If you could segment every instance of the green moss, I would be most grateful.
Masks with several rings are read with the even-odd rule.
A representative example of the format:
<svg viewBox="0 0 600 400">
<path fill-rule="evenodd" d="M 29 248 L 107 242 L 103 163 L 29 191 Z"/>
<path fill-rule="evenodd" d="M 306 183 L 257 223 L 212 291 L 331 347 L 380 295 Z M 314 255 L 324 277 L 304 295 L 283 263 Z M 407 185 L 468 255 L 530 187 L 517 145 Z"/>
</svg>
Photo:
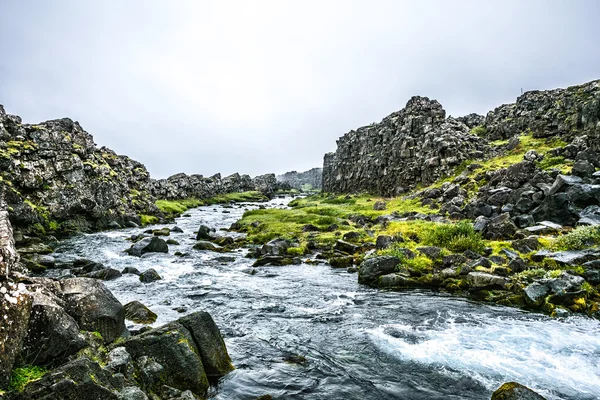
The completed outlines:
<svg viewBox="0 0 600 400">
<path fill-rule="evenodd" d="M 305 251 L 305 248 L 303 247 L 291 247 L 287 249 L 287 253 L 292 256 L 300 256 L 304 255 Z"/>
<path fill-rule="evenodd" d="M 11 374 L 11 379 L 7 389 L 10 391 L 15 391 L 20 392 L 30 383 L 40 379 L 49 371 L 43 367 L 35 366 L 24 366 L 19 368 L 14 368 Z"/>
<path fill-rule="evenodd" d="M 92 331 L 94 332 L 91 332 L 93 336 L 100 340 L 103 340 L 103 338 L 100 332 L 96 331 Z"/>
<path fill-rule="evenodd" d="M 149 215 L 145 215 L 143 214 L 139 216 L 141 221 L 141 224 L 144 225 L 155 224 L 159 221 L 157 217 Z"/>
<path fill-rule="evenodd" d="M 191 208 L 197 207 L 203 204 L 200 200 L 194 199 L 185 199 L 181 200 L 159 200 L 155 203 L 158 208 L 164 213 L 168 215 L 176 216 L 180 215 L 186 211 Z"/>
</svg>

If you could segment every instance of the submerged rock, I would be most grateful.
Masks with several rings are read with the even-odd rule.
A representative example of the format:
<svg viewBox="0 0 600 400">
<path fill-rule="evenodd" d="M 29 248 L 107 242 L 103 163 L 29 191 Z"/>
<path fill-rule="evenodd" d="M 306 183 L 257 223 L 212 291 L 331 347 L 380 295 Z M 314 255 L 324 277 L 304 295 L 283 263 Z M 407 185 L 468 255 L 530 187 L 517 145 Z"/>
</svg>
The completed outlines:
<svg viewBox="0 0 600 400">
<path fill-rule="evenodd" d="M 151 324 L 155 322 L 157 318 L 157 314 L 153 312 L 147 307 L 139 301 L 133 301 L 124 305 L 125 313 L 125 318 L 136 323 L 143 324 Z"/>
<path fill-rule="evenodd" d="M 492 394 L 491 400 L 546 400 L 545 398 L 527 387 L 515 382 L 509 382 L 505 383 Z"/>
<path fill-rule="evenodd" d="M 152 237 L 150 238 L 145 238 L 141 240 L 133 245 L 128 249 L 124 251 L 130 255 L 140 257 L 144 254 L 153 252 L 162 253 L 168 253 L 168 245 L 164 240 L 157 237 Z"/>
</svg>

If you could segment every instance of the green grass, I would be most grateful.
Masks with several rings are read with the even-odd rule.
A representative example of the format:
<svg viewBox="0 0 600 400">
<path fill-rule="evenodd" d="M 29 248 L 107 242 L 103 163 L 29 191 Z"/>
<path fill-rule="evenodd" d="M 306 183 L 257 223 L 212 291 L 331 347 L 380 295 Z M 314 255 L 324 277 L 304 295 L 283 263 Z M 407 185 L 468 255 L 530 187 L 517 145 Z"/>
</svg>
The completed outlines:
<svg viewBox="0 0 600 400">
<path fill-rule="evenodd" d="M 9 392 L 10 391 L 22 392 L 26 385 L 40 379 L 49 371 L 43 367 L 35 366 L 25 366 L 18 368 L 14 368 L 11 374 L 11 379 L 8 388 Z"/>
<path fill-rule="evenodd" d="M 471 129 L 470 133 L 477 136 L 481 137 L 485 137 L 487 135 L 487 131 L 485 127 L 481 125 Z"/>
<path fill-rule="evenodd" d="M 191 208 L 194 208 L 203 205 L 202 201 L 195 199 L 184 199 L 180 200 L 157 200 L 155 204 L 164 214 L 176 216 L 183 214 L 186 211 Z"/>
</svg>

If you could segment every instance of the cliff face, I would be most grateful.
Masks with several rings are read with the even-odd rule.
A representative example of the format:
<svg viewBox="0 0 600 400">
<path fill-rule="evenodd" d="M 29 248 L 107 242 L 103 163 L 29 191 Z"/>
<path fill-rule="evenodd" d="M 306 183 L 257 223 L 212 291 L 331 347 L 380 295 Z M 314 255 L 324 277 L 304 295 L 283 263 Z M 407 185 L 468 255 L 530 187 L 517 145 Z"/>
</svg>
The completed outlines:
<svg viewBox="0 0 600 400">
<path fill-rule="evenodd" d="M 530 91 L 517 98 L 516 103 L 503 105 L 491 111 L 487 115 L 483 124 L 487 132 L 487 137 L 491 140 L 510 138 L 516 134 L 530 130 L 534 137 L 542 138 L 559 135 L 568 142 L 578 136 L 587 135 L 590 140 L 595 139 L 594 143 L 599 150 L 600 127 L 599 123 L 600 115 L 600 81 L 593 81 L 588 83 L 563 89 L 559 89 L 544 91 Z"/>
<path fill-rule="evenodd" d="M 445 117 L 445 112 L 437 101 L 421 97 L 413 97 L 404 109 L 390 115 L 377 124 L 373 124 L 348 133 L 338 140 L 336 152 L 325 155 L 323 170 L 323 192 L 355 192 L 366 191 L 374 194 L 389 195 L 399 194 L 419 184 L 429 184 L 441 177 L 448 176 L 463 160 L 487 158 L 494 155 L 487 143 L 491 140 L 507 139 L 524 132 L 531 132 L 534 138 L 543 138 L 557 136 L 570 143 L 577 138 L 579 149 L 584 148 L 591 152 L 600 151 L 600 80 L 581 85 L 557 90 L 527 92 L 518 98 L 515 104 L 503 105 L 489 112 L 486 117 L 474 114 L 455 119 Z M 471 129 L 476 128 L 480 137 L 470 134 Z"/>
<path fill-rule="evenodd" d="M 305 185 L 310 185 L 314 189 L 322 189 L 322 176 L 323 168 L 313 168 L 309 170 L 304 172 L 290 171 L 276 177 L 279 182 L 284 182 L 288 183 L 291 187 L 300 190 Z"/>
<path fill-rule="evenodd" d="M 58 231 L 101 229 L 115 222 L 122 224 L 132 221 L 139 221 L 138 214 L 152 214 L 157 212 L 153 199 L 146 189 L 150 181 L 149 174 L 144 165 L 125 156 L 118 155 L 108 148 L 96 146 L 92 137 L 79 124 L 67 118 L 48 121 L 35 125 L 23 124 L 20 117 L 6 114 L 0 107 L 0 179 L 11 220 L 16 229 L 39 233 L 47 230 Z"/>
<path fill-rule="evenodd" d="M 338 140 L 336 152 L 325 155 L 323 170 L 323 192 L 356 192 L 365 191 L 385 195 L 399 194 L 420 183 L 431 183 L 449 173 L 464 160 L 482 158 L 489 150 L 485 140 L 469 133 L 469 127 L 462 122 L 452 118 L 445 119 L 445 112 L 439 102 L 423 97 L 412 97 L 405 108 L 386 117 L 380 123 L 362 127 L 345 135 Z"/>
</svg>

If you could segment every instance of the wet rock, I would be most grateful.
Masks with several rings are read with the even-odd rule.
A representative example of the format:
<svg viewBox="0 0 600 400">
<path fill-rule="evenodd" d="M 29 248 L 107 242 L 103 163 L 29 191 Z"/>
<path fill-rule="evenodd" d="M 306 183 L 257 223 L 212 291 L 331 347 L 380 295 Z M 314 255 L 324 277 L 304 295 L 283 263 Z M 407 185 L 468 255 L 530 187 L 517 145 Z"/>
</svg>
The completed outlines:
<svg viewBox="0 0 600 400">
<path fill-rule="evenodd" d="M 358 275 L 358 279 L 359 283 L 367 284 L 369 285 L 376 284 L 379 277 L 394 272 L 401 261 L 398 257 L 390 256 L 381 256 L 379 257 L 373 257 L 362 262 L 359 268 Z"/>
<path fill-rule="evenodd" d="M 169 240 L 166 240 L 167 245 L 178 245 L 180 244 L 177 240 L 171 239 L 167 239 Z"/>
<path fill-rule="evenodd" d="M 584 279 L 580 276 L 572 275 L 566 272 L 562 272 L 559 277 L 546 280 L 546 284 L 553 293 L 566 292 L 578 291 L 581 289 L 581 285 L 584 283 Z"/>
<path fill-rule="evenodd" d="M 293 263 L 293 259 L 289 257 L 277 256 L 272 256 L 266 255 L 268 256 L 263 256 L 258 259 L 253 263 L 253 267 L 257 267 L 270 265 L 275 266 L 282 266 L 289 265 Z"/>
<path fill-rule="evenodd" d="M 214 243 L 207 241 L 198 241 L 193 247 L 193 249 L 198 250 L 204 250 L 216 252 L 221 252 L 226 250 L 222 247 Z"/>
<path fill-rule="evenodd" d="M 125 331 L 124 316 L 124 309 L 122 305 L 101 282 L 90 278 L 70 278 L 59 281 L 63 292 L 62 296 L 65 302 L 65 309 L 69 315 L 75 318 L 80 328 L 90 331 L 98 331 L 102 336 L 106 343 L 111 343 Z"/>
<path fill-rule="evenodd" d="M 206 312 L 196 312 L 177 320 L 189 330 L 199 351 L 205 371 L 209 379 L 219 378 L 225 375 L 234 369 L 229 356 L 220 332 L 210 314 Z"/>
<path fill-rule="evenodd" d="M 165 228 L 154 230 L 152 230 L 152 234 L 155 236 L 170 236 L 170 232 L 169 228 L 165 227 Z"/>
<path fill-rule="evenodd" d="M 518 383 L 514 382 L 505 383 L 492 394 L 491 400 L 547 400 L 543 397 L 532 390 Z"/>
<path fill-rule="evenodd" d="M 133 301 L 128 303 L 124 305 L 125 315 L 125 319 L 126 319 L 139 324 L 151 324 L 155 322 L 157 318 L 157 314 L 153 312 L 147 307 L 139 301 Z"/>
<path fill-rule="evenodd" d="M 214 239 L 212 235 L 211 234 L 211 230 L 209 227 L 205 225 L 201 225 L 199 228 L 196 238 L 196 240 L 201 240 L 206 241 Z"/>
<path fill-rule="evenodd" d="M 134 274 L 139 276 L 140 275 L 140 271 L 137 268 L 133 267 L 128 267 L 130 266 L 126 267 L 120 272 L 123 274 Z"/>
<path fill-rule="evenodd" d="M 329 264 L 334 268 L 347 268 L 352 266 L 354 261 L 352 256 L 344 256 L 342 257 L 336 257 L 329 259 Z"/>
<path fill-rule="evenodd" d="M 506 285 L 506 279 L 502 277 L 482 272 L 470 272 L 467 276 L 467 281 L 469 285 L 472 289 L 481 289 L 498 287 L 503 289 Z"/>
<path fill-rule="evenodd" d="M 17 250 L 20 255 L 39 254 L 49 254 L 53 252 L 53 249 L 49 246 L 43 243 L 32 243 L 24 247 L 19 247 Z"/>
<path fill-rule="evenodd" d="M 176 226 L 172 228 L 171 227 L 170 231 L 176 233 L 182 233 L 184 232 L 180 227 Z"/>
<path fill-rule="evenodd" d="M 411 278 L 405 274 L 401 273 L 393 273 L 380 276 L 377 281 L 377 287 L 384 288 L 406 288 L 418 286 L 415 280 Z"/>
<path fill-rule="evenodd" d="M 130 255 L 140 257 L 144 254 L 149 253 L 155 252 L 160 253 L 168 253 L 168 247 L 167 243 L 163 240 L 157 237 L 153 237 L 149 238 L 145 238 L 136 243 L 130 248 L 124 251 Z"/>
<path fill-rule="evenodd" d="M 284 239 L 278 238 L 270 241 L 262 246 L 260 250 L 260 254 L 262 255 L 279 256 L 283 256 L 287 255 L 287 251 L 292 245 L 291 241 Z"/>
<path fill-rule="evenodd" d="M 115 269 L 111 268 L 103 268 L 103 269 L 85 274 L 79 276 L 86 277 L 103 280 L 107 281 L 116 279 L 122 276 L 121 272 Z"/>
<path fill-rule="evenodd" d="M 139 274 L 139 280 L 143 283 L 150 283 L 159 280 L 163 279 L 162 278 L 155 269 L 151 268 Z"/>
<path fill-rule="evenodd" d="M 235 242 L 234 238 L 230 236 L 220 236 L 222 237 L 217 237 L 214 241 L 214 243 L 220 246 L 230 246 L 234 244 Z"/>
<path fill-rule="evenodd" d="M 334 246 L 334 249 L 341 252 L 349 254 L 353 254 L 358 251 L 360 247 L 358 246 L 342 240 L 337 240 Z"/>
</svg>

